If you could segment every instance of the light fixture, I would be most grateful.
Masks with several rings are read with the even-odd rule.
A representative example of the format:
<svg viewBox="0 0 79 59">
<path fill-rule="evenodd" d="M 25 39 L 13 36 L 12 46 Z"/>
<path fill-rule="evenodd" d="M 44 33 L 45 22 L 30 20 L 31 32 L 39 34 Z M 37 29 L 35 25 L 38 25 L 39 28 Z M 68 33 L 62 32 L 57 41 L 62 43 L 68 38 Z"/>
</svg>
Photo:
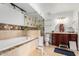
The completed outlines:
<svg viewBox="0 0 79 59">
<path fill-rule="evenodd" d="M 15 8 L 13 9 L 18 8 L 21 12 L 21 13 L 25 15 L 27 12 L 28 11 L 26 11 L 13 3 L 9 3 Z"/>
<path fill-rule="evenodd" d="M 61 17 L 57 17 L 57 19 L 55 19 L 57 24 L 67 24 L 69 19 L 70 18 L 66 17 L 60 16 Z"/>
</svg>

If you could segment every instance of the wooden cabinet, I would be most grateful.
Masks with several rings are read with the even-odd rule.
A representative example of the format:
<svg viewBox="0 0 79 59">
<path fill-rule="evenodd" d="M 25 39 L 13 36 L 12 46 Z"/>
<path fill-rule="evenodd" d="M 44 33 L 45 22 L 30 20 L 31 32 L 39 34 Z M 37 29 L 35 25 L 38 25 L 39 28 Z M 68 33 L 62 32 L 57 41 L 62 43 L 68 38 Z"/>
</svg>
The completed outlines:
<svg viewBox="0 0 79 59">
<path fill-rule="evenodd" d="M 77 34 L 73 33 L 52 33 L 52 44 L 58 46 L 60 45 L 58 44 L 64 44 L 68 45 L 69 41 L 76 41 L 77 43 Z"/>
<path fill-rule="evenodd" d="M 71 40 L 70 38 L 71 41 L 75 41 L 77 39 L 77 35 L 75 34 L 74 34 L 70 35 Z"/>
<path fill-rule="evenodd" d="M 52 40 L 53 44 L 57 46 L 59 45 L 59 35 L 57 34 L 58 35 L 53 35 L 53 39 L 55 40 Z"/>
</svg>

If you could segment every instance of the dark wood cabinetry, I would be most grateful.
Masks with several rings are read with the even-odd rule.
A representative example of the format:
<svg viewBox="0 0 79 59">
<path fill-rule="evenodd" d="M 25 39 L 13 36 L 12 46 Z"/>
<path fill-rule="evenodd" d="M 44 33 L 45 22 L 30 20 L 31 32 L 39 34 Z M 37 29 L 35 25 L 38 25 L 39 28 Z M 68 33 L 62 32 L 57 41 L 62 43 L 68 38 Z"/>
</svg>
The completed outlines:
<svg viewBox="0 0 79 59">
<path fill-rule="evenodd" d="M 58 46 L 60 45 L 58 44 L 63 44 L 68 45 L 69 41 L 76 41 L 77 44 L 77 34 L 75 33 L 52 33 L 52 44 Z"/>
<path fill-rule="evenodd" d="M 70 35 L 70 37 L 71 39 L 69 40 L 73 41 L 77 41 L 77 34 L 74 34 Z"/>
</svg>

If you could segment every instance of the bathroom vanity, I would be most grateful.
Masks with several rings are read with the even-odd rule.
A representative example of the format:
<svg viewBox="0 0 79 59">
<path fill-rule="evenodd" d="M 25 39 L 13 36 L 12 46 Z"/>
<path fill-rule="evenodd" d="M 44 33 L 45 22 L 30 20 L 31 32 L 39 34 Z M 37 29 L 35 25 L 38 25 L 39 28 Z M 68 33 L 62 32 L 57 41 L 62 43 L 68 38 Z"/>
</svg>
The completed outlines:
<svg viewBox="0 0 79 59">
<path fill-rule="evenodd" d="M 59 32 L 53 32 L 52 35 L 52 45 L 60 46 L 58 45 L 62 44 L 69 45 L 69 41 L 75 41 L 77 46 L 78 46 L 77 42 L 78 34 L 76 33 L 71 33 Z"/>
</svg>

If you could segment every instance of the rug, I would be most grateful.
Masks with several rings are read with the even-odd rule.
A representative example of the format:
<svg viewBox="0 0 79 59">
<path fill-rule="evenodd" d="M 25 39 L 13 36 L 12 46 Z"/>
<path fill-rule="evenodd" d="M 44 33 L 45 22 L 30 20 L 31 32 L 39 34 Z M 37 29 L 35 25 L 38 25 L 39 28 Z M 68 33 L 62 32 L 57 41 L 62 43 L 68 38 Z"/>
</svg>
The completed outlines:
<svg viewBox="0 0 79 59">
<path fill-rule="evenodd" d="M 55 48 L 54 51 L 54 52 L 58 53 L 69 56 L 75 56 L 74 52 L 72 51 L 67 50 L 59 48 Z"/>
</svg>

